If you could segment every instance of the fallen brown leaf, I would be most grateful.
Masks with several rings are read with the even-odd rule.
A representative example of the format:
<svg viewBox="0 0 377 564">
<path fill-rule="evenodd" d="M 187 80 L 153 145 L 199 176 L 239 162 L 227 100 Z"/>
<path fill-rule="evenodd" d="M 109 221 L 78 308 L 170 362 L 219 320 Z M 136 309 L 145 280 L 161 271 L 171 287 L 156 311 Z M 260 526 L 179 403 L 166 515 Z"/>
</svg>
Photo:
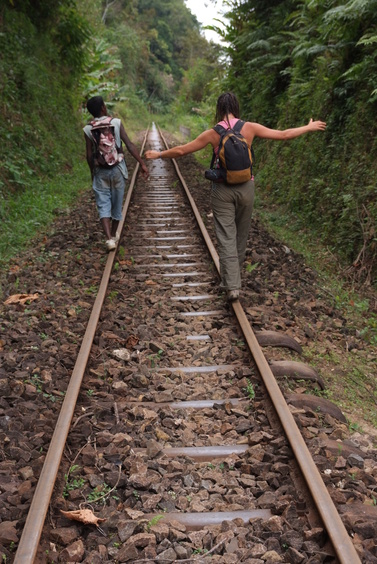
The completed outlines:
<svg viewBox="0 0 377 564">
<path fill-rule="evenodd" d="M 105 521 L 106 519 L 96 517 L 92 511 L 88 509 L 79 509 L 81 510 L 67 511 L 60 510 L 63 515 L 69 519 L 81 522 L 85 524 L 92 524 L 98 527 L 98 523 Z"/>
<path fill-rule="evenodd" d="M 36 293 L 37 294 L 17 294 L 13 295 L 8 298 L 4 302 L 5 305 L 15 304 L 16 303 L 25 304 L 26 302 L 30 302 L 36 300 L 40 296 Z"/>
<path fill-rule="evenodd" d="M 9 271 L 12 273 L 16 273 L 20 271 L 20 266 L 18 265 L 14 265 L 10 267 Z"/>
<path fill-rule="evenodd" d="M 139 339 L 137 336 L 133 335 L 129 335 L 129 336 L 126 341 L 126 347 L 128 348 L 132 348 L 132 347 L 137 345 L 139 341 Z"/>
</svg>

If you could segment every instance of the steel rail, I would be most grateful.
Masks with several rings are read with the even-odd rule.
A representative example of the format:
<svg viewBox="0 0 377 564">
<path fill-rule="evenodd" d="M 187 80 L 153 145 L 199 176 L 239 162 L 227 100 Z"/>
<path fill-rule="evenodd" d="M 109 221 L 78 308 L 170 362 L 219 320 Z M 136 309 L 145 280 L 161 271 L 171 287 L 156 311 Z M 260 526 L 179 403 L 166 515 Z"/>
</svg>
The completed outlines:
<svg viewBox="0 0 377 564">
<path fill-rule="evenodd" d="M 33 564 L 36 556 L 43 527 L 62 457 L 81 386 L 104 300 L 116 253 L 111 251 L 108 256 L 97 295 L 95 300 L 78 355 L 69 383 L 57 422 L 42 469 L 28 514 L 15 557 L 14 564 Z M 119 225 L 119 232 L 122 231 L 140 165 L 138 162 L 133 173 L 122 210 L 122 219 Z M 147 129 L 142 146 L 141 153 L 143 152 L 149 129 Z"/>
<path fill-rule="evenodd" d="M 233 309 L 252 355 L 255 361 L 294 454 L 324 525 L 329 535 L 340 564 L 361 564 L 359 557 L 311 455 L 266 359 L 243 309 L 239 300 L 232 302 Z M 175 159 L 172 159 L 175 169 L 191 205 L 204 239 L 218 271 L 220 274 L 219 257 L 206 228 L 202 220 L 198 209 L 192 197 Z M 158 129 L 166 149 L 170 148 L 158 127 Z"/>
</svg>

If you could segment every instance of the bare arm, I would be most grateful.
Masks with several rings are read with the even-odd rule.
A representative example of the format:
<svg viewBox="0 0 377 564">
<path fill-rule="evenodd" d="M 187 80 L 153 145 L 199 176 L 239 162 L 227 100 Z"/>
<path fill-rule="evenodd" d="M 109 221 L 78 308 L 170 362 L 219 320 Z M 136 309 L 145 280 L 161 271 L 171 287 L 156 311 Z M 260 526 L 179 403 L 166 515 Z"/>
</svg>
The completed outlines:
<svg viewBox="0 0 377 564">
<path fill-rule="evenodd" d="M 86 142 L 86 159 L 91 172 L 92 180 L 93 178 L 93 171 L 94 167 L 93 158 L 93 147 L 91 139 L 85 134 L 84 134 Z"/>
<path fill-rule="evenodd" d="M 218 144 L 219 135 L 213 130 L 207 130 L 202 133 L 194 140 L 187 143 L 183 145 L 177 146 L 167 150 L 162 151 L 158 151 L 152 150 L 146 151 L 145 156 L 147 159 L 168 158 L 176 158 L 195 152 L 204 148 L 209 144 L 216 145 L 216 140 Z"/>
<path fill-rule="evenodd" d="M 122 123 L 121 122 L 120 129 L 120 136 L 130 154 L 139 162 L 142 170 L 143 175 L 147 178 L 149 176 L 149 172 L 135 145 L 132 143 L 127 134 Z"/>
<path fill-rule="evenodd" d="M 314 121 L 311 119 L 307 125 L 299 127 L 282 130 L 271 129 L 257 123 L 248 122 L 245 126 L 245 134 L 249 133 L 251 140 L 255 137 L 277 140 L 287 140 L 295 138 L 312 131 L 323 131 L 326 127 L 326 123 L 321 121 Z"/>
</svg>

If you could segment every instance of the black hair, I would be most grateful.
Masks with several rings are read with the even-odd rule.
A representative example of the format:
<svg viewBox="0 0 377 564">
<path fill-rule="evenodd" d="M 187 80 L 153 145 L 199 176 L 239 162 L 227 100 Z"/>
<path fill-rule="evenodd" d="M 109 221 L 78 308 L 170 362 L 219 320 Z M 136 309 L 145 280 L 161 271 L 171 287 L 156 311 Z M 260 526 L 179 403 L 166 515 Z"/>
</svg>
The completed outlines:
<svg viewBox="0 0 377 564">
<path fill-rule="evenodd" d="M 86 105 L 87 109 L 92 115 L 94 117 L 100 117 L 102 108 L 103 108 L 104 102 L 102 96 L 94 96 L 88 100 Z"/>
<path fill-rule="evenodd" d="M 240 114 L 239 103 L 237 98 L 235 94 L 231 92 L 227 92 L 220 95 L 217 101 L 216 110 L 216 122 L 220 122 L 225 118 L 229 123 L 229 114 L 232 114 L 235 118 L 240 118 Z"/>
</svg>

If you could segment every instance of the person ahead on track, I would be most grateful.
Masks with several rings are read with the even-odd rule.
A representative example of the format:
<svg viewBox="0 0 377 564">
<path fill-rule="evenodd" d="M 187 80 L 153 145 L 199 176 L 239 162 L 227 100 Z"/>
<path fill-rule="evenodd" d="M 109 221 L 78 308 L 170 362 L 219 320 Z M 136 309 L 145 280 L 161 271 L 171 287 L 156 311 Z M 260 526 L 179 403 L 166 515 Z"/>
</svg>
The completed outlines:
<svg viewBox="0 0 377 564">
<path fill-rule="evenodd" d="M 122 141 L 131 155 L 140 163 L 143 175 L 147 179 L 149 172 L 136 147 L 130 140 L 120 119 L 116 118 L 109 119 L 107 108 L 101 96 L 94 96 L 87 101 L 87 109 L 95 119 L 84 127 L 86 146 L 86 157 L 91 173 L 95 198 L 101 225 L 106 238 L 106 248 L 110 251 L 115 249 L 118 237 L 117 232 L 119 222 L 122 218 L 122 209 L 123 199 L 128 173 L 122 147 Z M 111 153 L 111 158 L 107 158 L 110 164 L 98 157 L 98 145 L 103 153 L 106 154 L 106 144 L 109 145 L 109 139 L 113 140 L 114 145 L 113 149 L 115 156 Z M 96 143 L 94 135 L 94 129 L 97 125 L 99 136 Z M 109 128 L 101 127 L 109 122 Z M 107 137 L 110 128 L 112 137 Z M 101 137 L 103 141 L 103 147 L 101 147 Z"/>
</svg>

